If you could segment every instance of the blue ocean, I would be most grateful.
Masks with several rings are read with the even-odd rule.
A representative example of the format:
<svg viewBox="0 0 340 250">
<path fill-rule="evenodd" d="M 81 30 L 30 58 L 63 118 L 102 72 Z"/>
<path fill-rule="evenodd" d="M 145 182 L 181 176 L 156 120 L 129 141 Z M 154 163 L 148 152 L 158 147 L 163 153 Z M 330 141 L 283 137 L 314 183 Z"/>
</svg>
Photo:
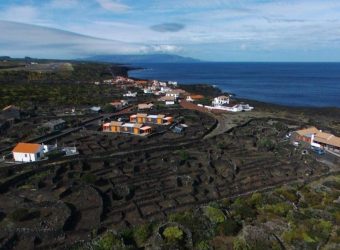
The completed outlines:
<svg viewBox="0 0 340 250">
<path fill-rule="evenodd" d="M 235 94 L 237 97 L 278 104 L 292 106 L 323 107 L 340 107 L 340 63 L 160 63 L 156 64 L 140 64 L 132 66 L 143 67 L 143 70 L 134 70 L 129 72 L 129 76 L 140 78 L 176 81 L 181 84 L 198 84 L 203 83 L 215 85 L 224 91 Z"/>
</svg>

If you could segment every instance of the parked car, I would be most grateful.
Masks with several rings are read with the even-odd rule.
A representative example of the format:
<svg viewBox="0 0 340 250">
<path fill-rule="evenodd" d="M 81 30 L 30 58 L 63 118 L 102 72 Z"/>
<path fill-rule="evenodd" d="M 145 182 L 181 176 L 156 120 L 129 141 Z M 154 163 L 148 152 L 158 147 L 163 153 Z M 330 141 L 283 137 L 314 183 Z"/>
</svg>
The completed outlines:
<svg viewBox="0 0 340 250">
<path fill-rule="evenodd" d="M 317 153 L 319 155 L 324 155 L 325 154 L 325 150 L 320 148 L 314 147 L 312 147 L 313 152 Z"/>
</svg>

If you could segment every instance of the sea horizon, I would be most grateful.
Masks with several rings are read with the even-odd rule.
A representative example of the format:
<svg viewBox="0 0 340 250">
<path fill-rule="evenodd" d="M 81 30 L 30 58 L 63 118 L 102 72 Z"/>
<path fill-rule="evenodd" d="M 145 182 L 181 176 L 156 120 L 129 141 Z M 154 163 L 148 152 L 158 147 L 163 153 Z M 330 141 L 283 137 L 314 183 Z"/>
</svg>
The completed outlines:
<svg viewBox="0 0 340 250">
<path fill-rule="evenodd" d="M 214 85 L 219 88 L 224 92 L 234 94 L 236 98 L 240 98 L 286 106 L 299 107 L 335 107 L 340 108 L 340 62 L 197 62 L 189 63 L 186 62 L 182 63 L 144 63 L 134 64 L 131 66 L 141 68 L 129 71 L 129 76 L 138 78 L 155 79 L 163 81 L 176 81 L 180 84 L 207 84 Z"/>
</svg>

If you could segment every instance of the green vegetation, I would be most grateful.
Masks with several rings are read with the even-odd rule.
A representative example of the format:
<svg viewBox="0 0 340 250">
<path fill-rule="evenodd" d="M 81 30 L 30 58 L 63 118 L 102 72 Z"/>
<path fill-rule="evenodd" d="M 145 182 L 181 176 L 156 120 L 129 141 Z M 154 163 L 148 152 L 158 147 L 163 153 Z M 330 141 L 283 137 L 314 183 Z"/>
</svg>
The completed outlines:
<svg viewBox="0 0 340 250">
<path fill-rule="evenodd" d="M 172 243 L 181 241 L 183 238 L 184 233 L 183 232 L 179 227 L 175 226 L 171 226 L 169 227 L 168 227 L 164 230 L 163 235 L 165 237 L 166 241 Z"/>
<path fill-rule="evenodd" d="M 122 241 L 113 233 L 111 232 L 107 232 L 101 237 L 95 241 L 94 241 L 93 245 L 95 250 L 103 250 L 120 249 L 124 249 L 124 245 Z"/>
<path fill-rule="evenodd" d="M 298 185 L 284 186 L 265 193 L 254 193 L 246 197 L 240 197 L 234 200 L 226 199 L 203 206 L 199 209 L 194 209 L 169 215 L 166 221 L 177 223 L 183 227 L 175 226 L 167 226 L 162 233 L 164 240 L 164 249 L 187 249 L 185 245 L 186 241 L 185 230 L 191 231 L 194 249 L 202 250 L 225 249 L 254 250 L 271 249 L 278 250 L 282 249 L 281 241 L 287 249 L 319 249 L 332 249 L 340 243 L 340 219 L 339 204 L 333 201 L 338 199 L 340 192 L 337 187 L 340 182 L 338 177 L 329 177 L 323 181 L 319 181 L 306 185 Z M 142 249 L 151 242 L 152 236 L 155 231 L 154 224 L 147 224 L 119 231 L 116 236 L 105 236 L 97 240 L 102 248 L 95 249 L 109 249 L 104 247 L 110 245 L 120 246 L 120 249 Z M 323 248 L 327 243 L 330 247 Z"/>
<path fill-rule="evenodd" d="M 103 105 L 111 101 L 120 97 L 120 91 L 111 85 L 94 85 L 93 82 L 111 78 L 112 76 L 108 64 L 84 63 L 73 64 L 73 70 L 56 70 L 55 72 L 13 71 L 0 71 L 0 81 L 1 85 L 0 92 L 0 108 L 14 103 L 20 107 L 28 107 L 38 105 L 49 105 L 53 106 L 70 105 L 76 106 L 81 105 Z M 112 70 L 122 75 L 126 75 L 126 68 L 122 67 L 113 67 Z"/>
<path fill-rule="evenodd" d="M 151 227 L 149 224 L 144 224 L 146 225 L 141 225 L 134 228 L 133 233 L 133 238 L 136 243 L 136 245 L 140 247 L 143 246 L 144 242 L 145 244 L 147 240 L 150 236 L 152 232 Z"/>
<path fill-rule="evenodd" d="M 200 250 L 210 250 L 211 248 L 209 242 L 205 241 L 200 241 L 195 247 L 195 249 Z"/>
<path fill-rule="evenodd" d="M 209 206 L 208 206 L 204 208 L 204 213 L 209 219 L 212 223 L 216 224 L 221 223 L 225 221 L 225 216 L 221 210 L 220 209 Z"/>
<path fill-rule="evenodd" d="M 0 108 L 14 103 L 20 107 L 28 107 L 36 105 L 48 105 L 55 106 L 72 105 L 76 106 L 81 105 L 102 105 L 120 97 L 120 93 L 114 86 L 108 85 L 100 85 L 98 86 L 90 83 L 76 84 L 73 83 L 69 84 L 62 83 L 58 84 L 46 84 L 42 83 L 22 84 L 9 84 L 3 83 L 0 89 Z"/>
</svg>

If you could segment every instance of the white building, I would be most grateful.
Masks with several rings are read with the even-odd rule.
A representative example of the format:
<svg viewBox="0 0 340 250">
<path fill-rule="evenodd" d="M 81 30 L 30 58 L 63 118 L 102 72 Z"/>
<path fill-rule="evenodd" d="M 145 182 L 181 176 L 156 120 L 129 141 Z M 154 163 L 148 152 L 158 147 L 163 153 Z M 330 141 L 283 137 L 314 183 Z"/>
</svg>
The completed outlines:
<svg viewBox="0 0 340 250">
<path fill-rule="evenodd" d="M 127 97 L 136 97 L 137 96 L 137 92 L 133 92 L 129 91 L 127 93 L 122 96 Z"/>
<path fill-rule="evenodd" d="M 44 149 L 43 145 L 30 143 L 18 143 L 14 149 L 12 151 L 14 159 L 17 162 L 33 162 L 41 160 L 44 154 Z"/>
<path fill-rule="evenodd" d="M 178 85 L 176 81 L 168 81 L 169 86 L 170 85 L 177 86 Z"/>
<path fill-rule="evenodd" d="M 226 107 L 226 110 L 233 112 L 249 111 L 253 110 L 255 108 L 248 105 L 250 104 L 237 104 L 232 107 Z"/>
<path fill-rule="evenodd" d="M 230 100 L 229 96 L 218 96 L 220 97 L 215 97 L 212 102 L 212 105 L 215 106 L 221 106 L 229 104 Z"/>
<path fill-rule="evenodd" d="M 173 96 L 164 96 L 160 98 L 159 101 L 165 102 L 166 105 L 174 105 L 176 102 L 177 98 Z"/>
<path fill-rule="evenodd" d="M 143 91 L 145 94 L 152 94 L 153 93 L 153 89 L 149 87 L 148 88 L 144 88 Z"/>
<path fill-rule="evenodd" d="M 174 97 L 174 98 L 178 99 L 181 93 L 179 91 L 175 90 L 171 90 L 171 91 L 166 92 L 166 96 L 170 97 Z"/>
<path fill-rule="evenodd" d="M 162 93 L 166 93 L 172 90 L 171 88 L 164 86 L 163 85 L 160 89 L 161 94 Z"/>
</svg>

